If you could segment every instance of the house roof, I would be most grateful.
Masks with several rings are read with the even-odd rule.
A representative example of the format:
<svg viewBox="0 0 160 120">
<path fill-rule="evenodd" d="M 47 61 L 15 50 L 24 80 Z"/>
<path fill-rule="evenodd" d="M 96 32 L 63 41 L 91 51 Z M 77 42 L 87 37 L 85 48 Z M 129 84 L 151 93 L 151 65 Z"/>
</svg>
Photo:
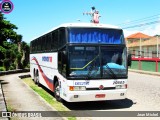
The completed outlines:
<svg viewBox="0 0 160 120">
<path fill-rule="evenodd" d="M 127 37 L 127 39 L 135 39 L 140 38 L 138 39 L 143 38 L 150 38 L 151 36 L 138 32 L 138 33 L 133 34 Z"/>
</svg>

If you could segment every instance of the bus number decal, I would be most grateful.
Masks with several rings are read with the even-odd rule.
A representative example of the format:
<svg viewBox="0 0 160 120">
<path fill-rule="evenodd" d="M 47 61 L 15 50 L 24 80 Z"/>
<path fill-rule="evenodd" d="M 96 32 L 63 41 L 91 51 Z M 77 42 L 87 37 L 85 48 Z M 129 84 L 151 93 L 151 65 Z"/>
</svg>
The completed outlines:
<svg viewBox="0 0 160 120">
<path fill-rule="evenodd" d="M 126 82 L 124 81 L 115 81 L 114 80 L 113 85 L 116 84 L 124 84 Z"/>
</svg>

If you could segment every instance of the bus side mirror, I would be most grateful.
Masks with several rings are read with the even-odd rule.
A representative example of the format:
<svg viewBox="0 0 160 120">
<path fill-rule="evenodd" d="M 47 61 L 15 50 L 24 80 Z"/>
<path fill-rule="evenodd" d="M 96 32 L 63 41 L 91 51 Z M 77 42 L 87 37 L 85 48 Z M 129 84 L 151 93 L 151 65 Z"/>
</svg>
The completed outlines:
<svg viewBox="0 0 160 120">
<path fill-rule="evenodd" d="M 131 68 L 132 60 L 132 55 L 130 54 L 128 54 L 128 60 L 127 58 L 128 62 L 128 66 L 130 66 Z"/>
</svg>

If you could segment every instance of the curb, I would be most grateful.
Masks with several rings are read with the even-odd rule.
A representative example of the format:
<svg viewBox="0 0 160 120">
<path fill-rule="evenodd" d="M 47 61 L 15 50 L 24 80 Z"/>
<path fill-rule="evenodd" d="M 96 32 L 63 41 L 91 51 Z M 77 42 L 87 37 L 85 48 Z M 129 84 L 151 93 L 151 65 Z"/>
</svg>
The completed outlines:
<svg viewBox="0 0 160 120">
<path fill-rule="evenodd" d="M 4 71 L 0 71 L 0 76 L 6 75 L 19 73 L 28 72 L 31 70 L 29 69 L 18 69 L 16 70 Z"/>
<path fill-rule="evenodd" d="M 128 68 L 129 72 L 133 72 L 143 74 L 152 75 L 156 76 L 160 76 L 160 73 L 158 72 L 153 72 L 149 71 L 137 70 L 129 69 Z"/>
<path fill-rule="evenodd" d="M 2 112 L 7 112 L 7 110 L 5 98 L 3 93 L 2 84 L 0 80 L 0 119 L 3 120 L 8 120 L 10 119 L 6 117 L 2 117 Z M 0 76 L 6 75 L 19 73 L 28 72 L 31 70 L 29 69 L 18 69 L 18 70 L 4 71 L 0 71 Z M 27 77 L 26 75 L 25 77 Z"/>
<path fill-rule="evenodd" d="M 26 75 L 17 76 L 21 79 L 22 79 L 26 78 L 31 77 L 30 74 L 26 74 Z"/>
<path fill-rule="evenodd" d="M 63 120 L 68 120 L 67 117 L 64 117 L 53 107 L 43 98 L 35 91 L 27 84 L 23 81 L 24 84 L 38 96 L 39 96 L 39 98 L 43 101 L 50 107 L 55 111 L 57 111 L 57 114 L 63 118 Z M 21 80 L 25 78 L 31 77 L 29 76 L 31 75 L 27 74 L 25 75 L 18 76 Z"/>
<path fill-rule="evenodd" d="M 2 117 L 2 112 L 7 112 L 5 100 L 2 87 L 1 80 L 0 82 L 0 119 L 3 120 L 8 120 L 10 119 L 6 117 Z"/>
</svg>

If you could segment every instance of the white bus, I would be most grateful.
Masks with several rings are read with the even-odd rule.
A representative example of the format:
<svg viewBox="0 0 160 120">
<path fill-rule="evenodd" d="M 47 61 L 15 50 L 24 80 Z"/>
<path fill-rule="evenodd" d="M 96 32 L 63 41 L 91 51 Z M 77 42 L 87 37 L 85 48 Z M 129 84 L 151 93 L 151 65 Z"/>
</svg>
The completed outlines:
<svg viewBox="0 0 160 120">
<path fill-rule="evenodd" d="M 36 84 L 40 84 L 44 86 L 50 90 L 54 92 L 55 100 L 61 101 L 62 99 L 69 102 L 92 101 L 115 100 L 121 99 L 125 99 L 126 95 L 127 88 L 128 68 L 130 64 L 130 59 L 127 60 L 127 50 L 123 33 L 123 30 L 115 26 L 102 24 L 86 23 L 67 23 L 53 29 L 47 33 L 31 41 L 30 46 L 30 73 L 32 78 Z"/>
</svg>

